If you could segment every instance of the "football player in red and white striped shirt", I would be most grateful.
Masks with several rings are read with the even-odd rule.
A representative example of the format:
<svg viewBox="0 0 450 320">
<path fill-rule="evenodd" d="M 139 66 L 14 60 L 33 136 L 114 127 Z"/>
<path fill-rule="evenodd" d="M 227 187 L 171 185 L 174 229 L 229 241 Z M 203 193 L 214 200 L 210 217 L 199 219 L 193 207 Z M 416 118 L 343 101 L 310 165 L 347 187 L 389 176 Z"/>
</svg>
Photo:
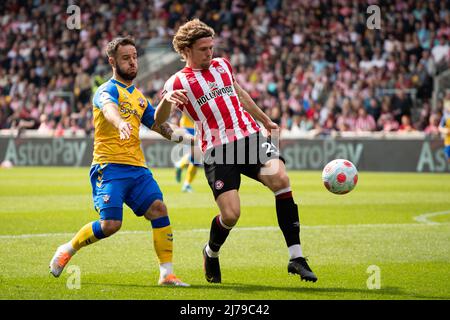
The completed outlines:
<svg viewBox="0 0 450 320">
<path fill-rule="evenodd" d="M 240 216 L 239 192 L 241 173 L 260 182 L 274 192 L 278 222 L 285 238 L 289 253 L 288 273 L 299 274 L 302 280 L 315 282 L 317 278 L 308 265 L 303 255 L 300 243 L 300 226 L 297 206 L 294 201 L 289 180 L 283 159 L 269 137 L 264 136 L 258 122 L 269 132 L 278 130 L 278 126 L 258 107 L 246 91 L 241 88 L 234 78 L 232 66 L 225 58 L 213 58 L 214 30 L 199 20 L 195 19 L 182 25 L 174 36 L 173 43 L 175 49 L 186 62 L 186 66 L 167 81 L 164 87 L 162 102 L 155 112 L 155 123 L 163 123 L 169 117 L 172 105 L 177 107 L 194 121 L 204 156 L 205 174 L 221 213 L 212 220 L 209 240 L 203 249 L 205 278 L 209 282 L 221 282 L 221 274 L 218 256 L 221 247 Z"/>
</svg>

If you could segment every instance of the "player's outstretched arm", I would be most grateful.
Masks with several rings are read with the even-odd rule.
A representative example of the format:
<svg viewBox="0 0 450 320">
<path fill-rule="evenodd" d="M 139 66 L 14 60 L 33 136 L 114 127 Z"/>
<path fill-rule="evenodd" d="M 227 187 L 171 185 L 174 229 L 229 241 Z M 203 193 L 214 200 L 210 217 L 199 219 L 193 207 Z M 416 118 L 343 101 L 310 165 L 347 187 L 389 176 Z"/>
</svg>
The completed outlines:
<svg viewBox="0 0 450 320">
<path fill-rule="evenodd" d="M 106 119 L 111 123 L 119 130 L 120 138 L 121 140 L 128 139 L 131 135 L 132 128 L 131 124 L 123 120 L 119 113 L 118 106 L 114 103 L 106 103 L 101 109 Z"/>
<path fill-rule="evenodd" d="M 158 126 L 166 122 L 169 117 L 171 113 L 172 105 L 178 106 L 179 105 L 183 105 L 188 103 L 187 92 L 186 90 L 175 90 L 167 92 L 161 100 L 156 109 L 154 118 L 155 120 L 155 124 Z"/>
<path fill-rule="evenodd" d="M 170 141 L 172 141 L 176 143 L 180 143 L 182 142 L 186 144 L 193 145 L 194 145 L 194 137 L 191 135 L 187 133 L 181 134 L 183 135 L 177 134 L 176 135 L 175 130 L 180 129 L 181 132 L 181 128 L 178 127 L 174 125 L 170 125 L 170 124 L 166 122 L 159 125 L 155 122 L 151 128 L 151 130 L 152 130 L 160 134 L 165 138 Z"/>
<path fill-rule="evenodd" d="M 445 127 L 440 127 L 438 128 L 441 134 L 444 135 L 444 136 L 449 134 L 449 129 Z"/>
<path fill-rule="evenodd" d="M 235 80 L 233 84 L 236 90 L 238 97 L 241 102 L 244 109 L 249 112 L 251 116 L 252 116 L 257 120 L 261 122 L 268 131 L 274 130 L 278 130 L 278 125 L 271 120 L 256 104 L 248 93 L 247 93 Z"/>
</svg>

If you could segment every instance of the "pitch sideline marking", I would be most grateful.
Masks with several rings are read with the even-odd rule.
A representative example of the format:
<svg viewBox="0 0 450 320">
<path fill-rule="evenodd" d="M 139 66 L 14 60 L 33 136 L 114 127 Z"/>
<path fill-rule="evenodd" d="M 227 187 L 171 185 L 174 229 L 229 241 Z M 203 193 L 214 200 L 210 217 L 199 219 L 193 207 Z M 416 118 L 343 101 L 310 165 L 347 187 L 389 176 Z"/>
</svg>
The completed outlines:
<svg viewBox="0 0 450 320">
<path fill-rule="evenodd" d="M 427 226 L 448 225 L 449 223 L 410 223 L 408 224 L 359 224 L 337 225 L 327 225 L 305 226 L 301 226 L 302 230 L 336 229 L 349 228 L 372 228 L 405 227 L 418 227 Z M 66 237 L 73 236 L 75 232 L 71 233 L 54 233 L 32 234 L 6 235 L 0 235 L 0 240 L 15 239 L 40 238 L 51 237 Z M 279 226 L 261 226 L 259 227 L 238 227 L 234 228 L 234 231 L 274 231 L 279 230 Z M 176 233 L 206 233 L 211 230 L 204 228 L 199 228 L 197 229 L 180 230 Z M 134 231 L 131 230 L 127 231 L 120 231 L 117 235 L 149 234 L 151 230 L 147 231 L 137 230 Z"/>
</svg>

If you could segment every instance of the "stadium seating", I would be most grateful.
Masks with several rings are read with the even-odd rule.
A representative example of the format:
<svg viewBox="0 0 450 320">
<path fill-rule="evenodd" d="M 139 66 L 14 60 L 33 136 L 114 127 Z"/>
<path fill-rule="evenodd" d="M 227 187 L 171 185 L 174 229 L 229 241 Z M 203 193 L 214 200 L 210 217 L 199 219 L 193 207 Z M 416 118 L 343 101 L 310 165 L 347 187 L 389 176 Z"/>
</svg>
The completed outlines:
<svg viewBox="0 0 450 320">
<path fill-rule="evenodd" d="M 116 0 L 112 6 L 104 1 L 86 1 L 79 2 L 81 14 L 81 29 L 70 30 L 65 22 L 68 17 L 67 8 L 58 1 L 49 1 L 40 6 L 39 1 L 21 2 L 8 1 L 1 5 L 0 38 L 0 129 L 24 130 L 33 129 L 44 134 L 63 135 L 72 134 L 92 134 L 91 93 L 106 77 L 109 70 L 104 53 L 105 44 L 115 36 L 129 34 L 135 37 L 142 53 L 149 41 L 156 38 L 169 42 L 174 32 L 181 23 L 194 17 L 200 18 L 216 30 L 216 55 L 228 57 L 233 67 L 237 81 L 247 90 L 262 109 L 289 134 L 314 132 L 323 136 L 335 132 L 382 131 L 421 131 L 433 134 L 436 130 L 424 130 L 440 116 L 444 99 L 450 99 L 449 95 L 432 99 L 434 78 L 450 67 L 450 1 L 395 0 L 380 6 L 381 18 L 380 30 L 367 28 L 367 1 L 296 0 L 206 1 L 201 6 L 194 1 L 152 1 L 153 5 L 148 5 L 147 1 L 134 1 Z M 158 72 L 139 85 L 155 105 L 158 101 L 161 88 L 170 73 Z"/>
</svg>

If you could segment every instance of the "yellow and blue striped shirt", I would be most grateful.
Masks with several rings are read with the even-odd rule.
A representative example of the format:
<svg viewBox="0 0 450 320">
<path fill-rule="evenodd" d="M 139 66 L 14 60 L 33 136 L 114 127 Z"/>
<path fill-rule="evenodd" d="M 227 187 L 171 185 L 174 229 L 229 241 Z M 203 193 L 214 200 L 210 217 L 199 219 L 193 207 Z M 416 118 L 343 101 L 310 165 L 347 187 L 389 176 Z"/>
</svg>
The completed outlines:
<svg viewBox="0 0 450 320">
<path fill-rule="evenodd" d="M 140 145 L 139 130 L 141 123 L 150 128 L 154 122 L 154 114 L 155 110 L 150 103 L 140 91 L 132 85 L 128 86 L 112 78 L 97 89 L 93 98 L 94 138 L 93 164 L 112 163 L 146 167 L 145 159 Z M 130 138 L 126 140 L 120 140 L 119 133 L 117 129 L 104 116 L 101 110 L 104 105 L 111 102 L 117 105 L 122 118 L 131 124 L 133 129 Z"/>
</svg>

